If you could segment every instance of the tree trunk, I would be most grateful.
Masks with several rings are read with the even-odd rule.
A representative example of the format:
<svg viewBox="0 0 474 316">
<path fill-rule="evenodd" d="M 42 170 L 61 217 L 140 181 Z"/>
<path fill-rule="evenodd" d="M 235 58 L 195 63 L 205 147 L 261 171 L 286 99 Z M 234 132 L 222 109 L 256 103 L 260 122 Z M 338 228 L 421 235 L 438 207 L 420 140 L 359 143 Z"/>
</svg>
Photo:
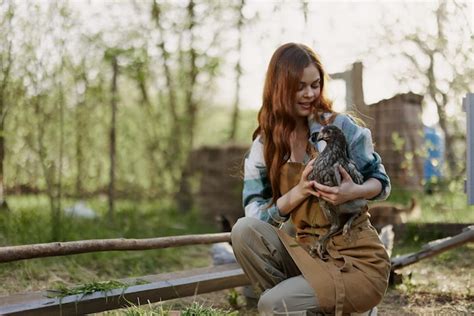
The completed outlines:
<svg viewBox="0 0 474 316">
<path fill-rule="evenodd" d="M 41 103 L 42 95 L 34 96 L 33 107 L 34 105 L 34 112 L 36 116 L 36 131 L 37 151 L 46 184 L 47 195 L 49 200 L 51 216 L 51 240 L 56 242 L 60 238 L 58 229 L 56 226 L 57 222 L 55 216 L 57 212 L 57 202 L 54 181 L 55 177 L 54 173 L 55 167 L 54 161 L 50 161 L 50 166 L 49 166 L 45 143 L 44 142 L 46 122 L 46 119 L 42 120 L 41 115 L 41 109 L 43 104 Z"/>
<path fill-rule="evenodd" d="M 52 219 L 53 227 L 53 240 L 61 240 L 62 235 L 61 228 L 61 220 L 62 198 L 62 181 L 63 173 L 62 171 L 63 167 L 64 145 L 64 105 L 64 93 L 62 84 L 60 82 L 59 87 L 59 100 L 58 104 L 59 118 L 59 145 L 58 162 L 58 166 L 56 188 L 56 204 L 53 210 L 53 215 Z"/>
<path fill-rule="evenodd" d="M 111 115 L 110 138 L 110 148 L 110 179 L 108 191 L 108 203 L 109 207 L 108 214 L 110 220 L 113 220 L 114 216 L 114 205 L 116 166 L 116 123 L 117 101 L 118 98 L 117 93 L 117 86 L 118 68 L 117 57 L 113 55 L 112 60 L 112 71 L 113 73 L 111 89 Z"/>
<path fill-rule="evenodd" d="M 5 110 L 4 93 L 2 90 L 0 93 L 0 210 L 8 210 L 8 206 L 5 195 L 4 188 L 4 175 L 5 153 L 5 128 L 4 130 L 5 124 L 5 119 L 6 115 Z"/>
<path fill-rule="evenodd" d="M 447 96 L 440 91 L 436 84 L 436 79 L 434 71 L 435 65 L 434 66 L 435 61 L 434 56 L 436 54 L 436 50 L 426 51 L 430 52 L 429 53 L 430 64 L 427 73 L 428 83 L 428 93 L 435 104 L 437 109 L 439 120 L 439 124 L 445 135 L 445 144 L 446 156 L 448 171 L 451 176 L 455 176 L 457 172 L 457 159 L 455 154 L 454 141 L 454 137 L 449 129 L 447 119 L 446 106 L 448 101 Z"/>
<path fill-rule="evenodd" d="M 76 168 L 77 170 L 75 187 L 76 195 L 77 197 L 81 198 L 83 194 L 83 181 L 82 181 L 84 174 L 83 168 L 84 155 L 82 147 L 83 141 L 83 133 L 84 131 L 82 121 L 82 111 L 83 103 L 81 102 L 76 106 L 75 113 L 75 117 L 76 129 L 75 127 L 76 135 Z"/>
<path fill-rule="evenodd" d="M 240 91 L 240 81 L 242 74 L 241 59 L 242 37 L 242 28 L 244 21 L 243 8 L 245 4 L 245 0 L 241 0 L 238 8 L 239 12 L 239 16 L 237 22 L 238 35 L 237 50 L 239 54 L 238 60 L 235 66 L 236 78 L 236 86 L 234 104 L 233 108 L 231 124 L 231 128 L 229 138 L 230 141 L 235 141 L 236 136 L 238 128 L 239 115 Z"/>
<path fill-rule="evenodd" d="M 85 71 L 85 65 L 86 64 L 82 63 L 81 75 L 78 81 L 84 81 L 85 87 L 82 98 L 78 103 L 75 108 L 75 121 L 76 141 L 75 145 L 76 157 L 76 173 L 75 193 L 78 198 L 82 198 L 84 193 L 84 189 L 83 178 L 85 174 L 84 165 L 84 154 L 83 147 L 84 139 L 83 134 L 87 130 L 85 122 L 84 112 L 87 101 L 88 82 L 87 77 Z"/>
<path fill-rule="evenodd" d="M 196 125 L 196 119 L 198 110 L 196 101 L 194 99 L 194 94 L 198 69 L 196 65 L 197 52 L 194 48 L 194 36 L 193 31 L 195 24 L 194 0 L 190 0 L 187 7 L 188 19 L 188 23 L 187 30 L 190 36 L 189 59 L 189 69 L 187 78 L 186 98 L 185 96 L 186 107 L 187 129 L 185 146 L 182 148 L 181 159 L 178 161 L 180 165 L 179 188 L 175 198 L 178 210 L 184 213 L 189 212 L 192 206 L 192 199 L 189 181 L 192 173 L 188 165 L 190 164 L 188 157 L 193 148 Z"/>
<path fill-rule="evenodd" d="M 182 163 L 183 137 L 183 133 L 181 127 L 182 121 L 178 113 L 178 102 L 176 90 L 171 70 L 169 64 L 170 64 L 169 57 L 170 55 L 165 46 L 164 35 L 165 33 L 163 27 L 160 22 L 162 16 L 161 12 L 161 8 L 156 1 L 153 1 L 151 14 L 161 38 L 157 45 L 161 55 L 168 98 L 167 103 L 171 116 L 172 124 L 167 137 L 168 143 L 167 141 L 168 155 L 163 156 L 165 168 L 171 173 L 173 183 L 177 182 L 180 176 L 180 167 Z"/>
<path fill-rule="evenodd" d="M 187 111 L 186 115 L 189 121 L 189 126 L 187 126 L 188 132 L 188 144 L 187 148 L 186 153 L 190 151 L 193 147 L 195 134 L 197 113 L 198 111 L 197 104 L 194 99 L 194 95 L 197 75 L 199 71 L 196 64 L 197 53 L 194 47 L 194 34 L 193 30 L 196 25 L 194 8 L 195 6 L 194 0 L 189 0 L 187 8 L 189 22 L 188 27 L 188 31 L 190 36 L 189 59 L 189 69 L 188 80 L 189 84 L 186 93 L 186 101 Z"/>
<path fill-rule="evenodd" d="M 10 79 L 11 68 L 13 63 L 12 54 L 12 43 L 10 39 L 5 46 L 7 47 L 6 56 L 1 56 L 0 64 L 2 67 L 2 80 L 0 88 L 0 210 L 8 210 L 8 206 L 5 195 L 4 173 L 6 140 L 5 135 L 5 123 L 8 111 L 7 104 L 7 91 Z M 11 28 L 11 21 L 13 17 L 13 4 L 9 3 L 7 22 Z"/>
<path fill-rule="evenodd" d="M 149 96 L 147 85 L 147 78 L 142 67 L 148 67 L 148 64 L 140 64 L 136 70 L 135 79 L 141 95 L 141 108 L 144 112 L 145 117 L 143 128 L 145 134 L 146 150 L 147 161 L 149 172 L 151 190 L 157 194 L 152 194 L 152 196 L 161 196 L 163 192 L 161 186 L 157 180 L 157 175 L 161 174 L 163 169 L 160 163 L 163 159 L 156 159 L 155 155 L 160 150 L 160 137 L 157 128 L 157 123 L 162 120 L 159 110 L 155 114 L 153 110 L 153 106 Z"/>
</svg>

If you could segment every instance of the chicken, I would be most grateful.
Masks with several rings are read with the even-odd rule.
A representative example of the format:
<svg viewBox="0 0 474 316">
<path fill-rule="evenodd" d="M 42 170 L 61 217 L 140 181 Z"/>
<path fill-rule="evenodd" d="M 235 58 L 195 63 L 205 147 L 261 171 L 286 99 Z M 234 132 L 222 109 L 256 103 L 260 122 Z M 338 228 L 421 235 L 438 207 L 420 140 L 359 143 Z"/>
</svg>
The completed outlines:
<svg viewBox="0 0 474 316">
<path fill-rule="evenodd" d="M 341 166 L 346 170 L 356 184 L 363 184 L 363 176 L 357 169 L 354 162 L 349 159 L 347 144 L 343 132 L 336 126 L 329 125 L 324 127 L 318 134 L 316 141 L 325 140 L 326 146 L 314 162 L 312 173 L 308 177 L 309 180 L 314 180 L 321 184 L 328 186 L 339 186 L 341 183 L 341 175 L 338 167 Z M 367 207 L 367 200 L 361 199 L 351 201 L 338 205 L 334 205 L 322 199 L 319 199 L 319 204 L 331 225 L 329 231 L 319 239 L 318 244 L 310 248 L 310 254 L 313 256 L 319 255 L 322 259 L 327 250 L 327 243 L 330 237 L 335 235 L 343 230 L 343 235 L 347 235 L 354 219 L 358 217 Z"/>
</svg>

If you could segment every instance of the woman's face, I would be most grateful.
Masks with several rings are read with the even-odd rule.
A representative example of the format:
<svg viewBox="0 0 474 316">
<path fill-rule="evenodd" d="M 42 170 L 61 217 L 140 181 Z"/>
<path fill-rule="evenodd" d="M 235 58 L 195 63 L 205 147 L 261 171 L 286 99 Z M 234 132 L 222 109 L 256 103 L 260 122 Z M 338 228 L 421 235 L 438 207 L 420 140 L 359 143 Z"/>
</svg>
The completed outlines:
<svg viewBox="0 0 474 316">
<path fill-rule="evenodd" d="M 296 112 L 299 117 L 308 117 L 311 113 L 312 104 L 319 97 L 320 93 L 320 80 L 321 82 L 320 74 L 318 70 L 314 64 L 311 64 L 304 69 L 302 77 L 300 80 L 298 88 L 296 95 L 296 102 L 295 106 Z"/>
</svg>

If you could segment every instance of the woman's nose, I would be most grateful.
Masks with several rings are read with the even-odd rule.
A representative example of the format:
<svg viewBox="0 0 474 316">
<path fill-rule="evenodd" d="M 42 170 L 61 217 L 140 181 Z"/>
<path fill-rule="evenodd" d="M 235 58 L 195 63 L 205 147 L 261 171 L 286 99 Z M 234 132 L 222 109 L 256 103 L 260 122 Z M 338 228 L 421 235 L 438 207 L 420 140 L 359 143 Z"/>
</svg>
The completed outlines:
<svg viewBox="0 0 474 316">
<path fill-rule="evenodd" d="M 310 87 L 309 87 L 305 88 L 304 98 L 305 97 L 313 97 L 314 95 L 313 89 Z"/>
</svg>

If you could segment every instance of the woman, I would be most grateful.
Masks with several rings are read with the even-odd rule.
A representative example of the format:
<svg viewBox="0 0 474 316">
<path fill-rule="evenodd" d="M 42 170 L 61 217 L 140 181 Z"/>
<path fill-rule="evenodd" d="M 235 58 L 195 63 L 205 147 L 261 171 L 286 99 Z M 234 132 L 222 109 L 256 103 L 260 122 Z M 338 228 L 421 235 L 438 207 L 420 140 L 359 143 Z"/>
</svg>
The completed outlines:
<svg viewBox="0 0 474 316">
<path fill-rule="evenodd" d="M 327 246 L 328 256 L 323 259 L 311 256 L 308 252 L 309 245 L 314 245 L 320 236 L 327 232 L 329 224 L 317 203 L 311 203 L 309 197 L 315 196 L 328 201 L 336 205 L 356 199 L 384 199 L 390 194 L 390 182 L 379 157 L 373 150 L 370 131 L 357 125 L 348 115 L 334 113 L 331 102 L 325 97 L 325 85 L 327 77 L 319 58 L 312 49 L 302 44 L 288 43 L 278 48 L 272 56 L 267 72 L 263 96 L 263 103 L 258 116 L 259 125 L 254 134 L 252 147 L 245 161 L 243 200 L 246 216 L 238 221 L 232 231 L 232 242 L 236 257 L 260 297 L 258 307 L 262 315 L 309 315 L 320 312 L 342 314 L 368 311 L 379 303 L 385 292 L 390 269 L 389 258 L 374 229 L 369 223 L 366 211 L 352 223 L 350 238 L 345 238 L 339 234 L 331 238 Z M 341 128 L 348 142 L 350 156 L 364 177 L 364 184 L 356 185 L 345 171 L 341 169 L 342 181 L 340 187 L 328 187 L 307 179 L 312 169 L 312 160 L 318 153 L 320 144 L 313 143 L 314 135 L 326 124 L 332 124 Z M 291 237 L 279 228 L 290 218 L 296 229 L 296 238 Z"/>
</svg>

